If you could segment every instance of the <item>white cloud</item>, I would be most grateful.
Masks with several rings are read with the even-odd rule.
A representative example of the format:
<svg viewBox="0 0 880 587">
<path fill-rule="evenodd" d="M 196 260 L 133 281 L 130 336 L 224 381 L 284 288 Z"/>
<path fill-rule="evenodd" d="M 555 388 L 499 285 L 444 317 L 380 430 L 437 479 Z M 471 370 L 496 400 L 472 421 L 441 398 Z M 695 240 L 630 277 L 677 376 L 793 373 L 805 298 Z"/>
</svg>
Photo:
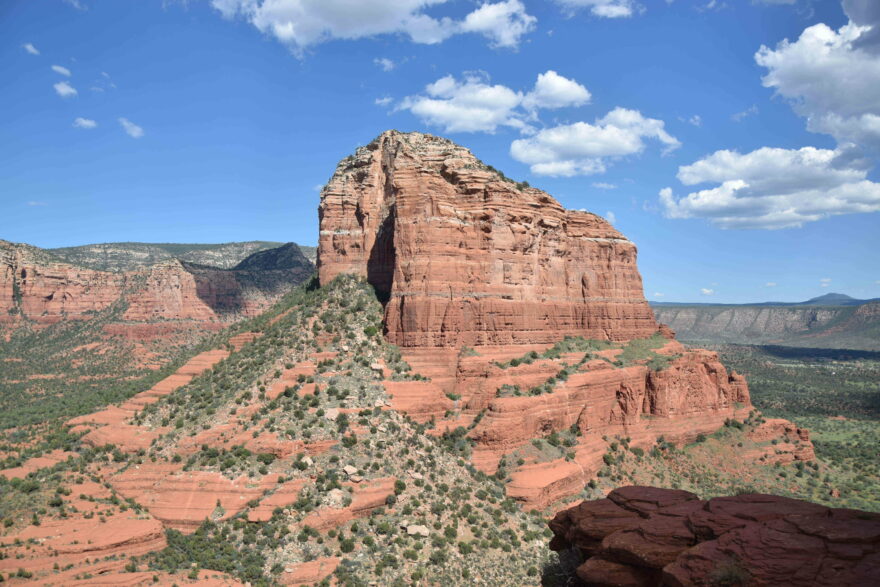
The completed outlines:
<svg viewBox="0 0 880 587">
<path fill-rule="evenodd" d="M 776 287 L 777 285 L 777 283 L 775 282 L 767 282 L 765 285 L 765 287 Z"/>
<path fill-rule="evenodd" d="M 636 12 L 640 12 L 644 9 L 638 3 L 633 0 L 555 0 L 557 4 L 561 5 L 566 11 L 572 13 L 580 9 L 589 9 L 591 13 L 595 16 L 607 18 L 623 18 L 630 17 Z"/>
<path fill-rule="evenodd" d="M 373 63 L 382 68 L 383 71 L 387 72 L 391 71 L 395 68 L 396 64 L 391 59 L 385 58 L 376 58 Z"/>
<path fill-rule="evenodd" d="M 660 191 L 660 200 L 667 218 L 705 218 L 721 228 L 752 228 L 773 229 L 795 227 L 833 215 L 880 211 L 880 184 L 867 180 L 865 168 L 847 166 L 842 151 L 806 147 L 796 150 L 765 147 L 746 154 L 725 150 L 719 151 L 690 165 L 680 167 L 677 176 L 687 186 L 705 183 L 720 184 L 715 187 L 694 192 L 676 200 L 670 187 Z"/>
<path fill-rule="evenodd" d="M 757 105 L 753 105 L 743 111 L 736 113 L 731 116 L 731 119 L 736 122 L 740 122 L 744 119 L 750 116 L 755 115 L 759 112 Z"/>
<path fill-rule="evenodd" d="M 598 189 L 609 190 L 616 189 L 617 185 L 611 183 L 603 182 L 593 182 L 592 185 L 593 187 Z"/>
<path fill-rule="evenodd" d="M 118 121 L 123 128 L 126 133 L 131 137 L 136 139 L 141 138 L 144 134 L 144 130 L 139 126 L 135 124 L 126 118 L 120 117 Z"/>
<path fill-rule="evenodd" d="M 573 80 L 563 77 L 551 69 L 546 72 L 539 74 L 533 90 L 526 94 L 523 100 L 523 106 L 530 110 L 542 108 L 549 109 L 584 105 L 590 101 L 592 95 L 584 86 Z"/>
<path fill-rule="evenodd" d="M 414 96 L 405 98 L 398 108 L 408 110 L 427 123 L 443 127 L 446 132 L 493 132 L 500 126 L 509 126 L 521 128 L 524 124 L 520 115 L 515 111 L 522 101 L 522 94 L 502 85 L 489 85 L 486 75 L 466 74 L 463 81 L 458 81 L 450 74 L 428 85 L 425 90 L 426 96 Z"/>
<path fill-rule="evenodd" d="M 47 203 L 46 202 L 38 201 L 28 201 L 26 206 L 35 207 L 43 207 L 47 205 Z"/>
<path fill-rule="evenodd" d="M 66 81 L 62 81 L 55 84 L 53 86 L 57 94 L 63 98 L 66 98 L 75 96 L 78 94 L 77 90 L 73 87 Z"/>
<path fill-rule="evenodd" d="M 427 8 L 447 3 L 446 0 L 213 0 L 211 4 L 227 18 L 244 18 L 263 33 L 270 35 L 300 55 L 305 48 L 333 39 L 355 39 L 390 34 L 404 34 L 416 43 L 433 44 L 441 42 L 456 34 L 471 33 L 484 35 L 494 47 L 516 47 L 523 36 L 534 28 L 536 19 L 527 13 L 521 0 L 505 0 L 493 3 L 485 3 L 459 21 L 448 17 L 435 18 L 425 13 Z"/>
<path fill-rule="evenodd" d="M 653 139 L 663 144 L 665 152 L 678 148 L 681 142 L 666 132 L 664 122 L 656 119 L 646 118 L 638 111 L 617 107 L 593 124 L 580 122 L 543 129 L 533 136 L 513 141 L 510 152 L 514 159 L 530 165 L 532 172 L 541 175 L 569 176 L 601 173 L 605 171 L 607 159 L 639 154 L 645 149 L 645 139 Z"/>
<path fill-rule="evenodd" d="M 833 279 L 829 278 L 822 278 L 818 281 L 820 281 L 820 287 L 826 288 L 830 286 Z"/>
<path fill-rule="evenodd" d="M 611 211 L 607 211 L 605 217 L 611 224 L 616 224 L 616 215 Z"/>
<path fill-rule="evenodd" d="M 701 295 L 708 296 L 714 295 L 716 290 L 707 288 L 701 288 L 700 291 Z"/>
<path fill-rule="evenodd" d="M 652 296 L 656 297 L 661 298 L 659 297 L 664 297 L 665 295 L 664 293 L 656 292 L 652 294 L 654 295 Z"/>
<path fill-rule="evenodd" d="M 765 87 L 773 88 L 777 94 L 789 100 L 795 111 L 806 119 L 808 131 L 832 135 L 841 143 L 854 143 L 880 151 L 880 5 L 874 0 L 846 0 L 844 5 L 851 18 L 850 22 L 836 31 L 822 23 L 806 28 L 796 41 L 782 40 L 774 50 L 763 45 L 755 55 L 756 62 L 768 70 L 762 80 Z"/>
<path fill-rule="evenodd" d="M 688 123 L 694 126 L 699 127 L 702 125 L 702 119 L 700 115 L 694 115 L 688 119 Z"/>
<path fill-rule="evenodd" d="M 450 75 L 441 78 L 425 87 L 425 95 L 406 97 L 397 108 L 408 110 L 429 124 L 443 127 L 446 132 L 493 132 L 500 126 L 508 126 L 520 129 L 527 128 L 526 119 L 535 119 L 537 110 L 583 105 L 589 101 L 590 93 L 585 87 L 573 80 L 564 77 L 552 70 L 538 75 L 534 87 L 528 92 L 517 91 L 503 85 L 490 83 L 488 74 L 484 72 L 467 72 L 461 81 Z"/>
<path fill-rule="evenodd" d="M 73 127 L 83 129 L 94 129 L 97 125 L 96 121 L 94 120 L 81 117 L 77 117 L 73 123 Z"/>
<path fill-rule="evenodd" d="M 391 97 L 387 97 L 377 98 L 374 101 L 375 104 L 381 106 L 386 106 L 390 104 L 393 100 Z"/>
<path fill-rule="evenodd" d="M 51 68 L 53 71 L 59 74 L 69 77 L 71 76 L 71 72 L 69 69 L 59 65 L 52 65 Z"/>
<path fill-rule="evenodd" d="M 534 29 L 537 19 L 526 13 L 524 5 L 518 0 L 509 0 L 495 3 L 484 3 L 481 7 L 467 15 L 462 23 L 458 27 L 461 32 L 481 34 L 489 39 L 493 47 L 516 47 L 523 36 Z"/>
<path fill-rule="evenodd" d="M 40 51 L 32 44 L 30 43 L 26 43 L 22 45 L 22 47 L 26 52 L 32 55 L 40 55 Z"/>
</svg>

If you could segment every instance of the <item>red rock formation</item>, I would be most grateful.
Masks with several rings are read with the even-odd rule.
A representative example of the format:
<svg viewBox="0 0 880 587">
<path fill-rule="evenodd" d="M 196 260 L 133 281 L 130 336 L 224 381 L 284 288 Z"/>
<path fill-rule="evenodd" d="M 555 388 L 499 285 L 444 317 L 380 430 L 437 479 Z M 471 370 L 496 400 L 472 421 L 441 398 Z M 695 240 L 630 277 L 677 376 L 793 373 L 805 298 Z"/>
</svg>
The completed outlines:
<svg viewBox="0 0 880 587">
<path fill-rule="evenodd" d="M 320 281 L 326 284 L 341 272 L 365 276 L 388 301 L 384 312 L 388 340 L 405 347 L 540 343 L 555 341 L 569 334 L 598 339 L 621 340 L 650 336 L 658 327 L 643 294 L 634 245 L 596 214 L 566 210 L 545 192 L 513 183 L 479 161 L 469 151 L 445 139 L 419 133 L 389 131 L 341 162 L 321 195 L 318 264 Z"/>
<path fill-rule="evenodd" d="M 558 513 L 549 524 L 554 536 L 549 546 L 554 550 L 574 549 L 587 559 L 577 568 L 577 575 L 590 585 L 674 586 L 731 585 L 775 586 L 856 585 L 874 584 L 880 573 L 880 514 L 833 508 L 778 496 L 751 494 L 702 500 L 685 491 L 642 487 L 624 487 L 611 492 L 606 499 L 583 503 Z"/>
<path fill-rule="evenodd" d="M 168 261 L 138 270 L 118 273 L 94 270 L 59 262 L 37 248 L 0 241 L 0 325 L 15 326 L 25 320 L 39 328 L 65 320 L 86 320 L 115 305 L 127 307 L 121 316 L 104 327 L 109 333 L 129 335 L 136 340 L 165 336 L 180 330 L 166 321 L 184 321 L 191 330 L 193 321 L 205 325 L 258 314 L 291 288 L 311 275 L 311 265 L 306 261 L 299 267 L 260 271 L 256 269 L 222 270 L 174 261 Z M 143 326 L 155 326 L 155 330 Z"/>
<path fill-rule="evenodd" d="M 659 435 L 680 443 L 720 428 L 727 418 L 744 418 L 751 407 L 747 385 L 741 375 L 727 372 L 715 352 L 686 349 L 675 341 L 672 329 L 656 323 L 644 297 L 636 260 L 636 247 L 602 218 L 585 212 L 568 211 L 545 192 L 512 182 L 474 157 L 467 149 L 428 134 L 388 131 L 341 162 L 321 195 L 318 267 L 322 284 L 345 272 L 365 277 L 385 302 L 386 339 L 403 347 L 406 360 L 428 380 L 384 382 L 393 407 L 420 421 L 436 420 L 438 432 L 473 423 L 469 436 L 475 440 L 474 465 L 487 472 L 494 471 L 501 457 L 537 438 L 575 427 L 582 433 L 573 460 L 525 465 L 513 473 L 508 493 L 534 508 L 577 492 L 601 466 L 605 435 L 628 435 L 636 446 L 651 446 Z M 646 360 L 614 365 L 622 349 L 600 351 L 584 359 L 584 352 L 503 368 L 496 364 L 546 347 L 568 335 L 616 342 L 649 337 L 656 333 L 668 341 L 656 352 L 672 357 L 665 369 L 648 368 Z M 581 362 L 577 371 L 547 394 L 498 397 L 501 386 L 519 386 L 524 392 L 555 376 L 565 366 Z M 807 440 L 797 458 L 806 458 L 811 448 Z M 461 352 L 463 346 L 475 347 L 477 353 Z"/>
</svg>

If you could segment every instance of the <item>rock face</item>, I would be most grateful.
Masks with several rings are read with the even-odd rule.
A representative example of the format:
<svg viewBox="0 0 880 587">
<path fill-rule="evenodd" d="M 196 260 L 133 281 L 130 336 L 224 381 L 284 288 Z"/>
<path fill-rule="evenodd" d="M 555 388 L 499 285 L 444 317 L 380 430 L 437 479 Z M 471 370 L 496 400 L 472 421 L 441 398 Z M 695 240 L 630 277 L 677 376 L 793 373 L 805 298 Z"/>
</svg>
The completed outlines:
<svg viewBox="0 0 880 587">
<path fill-rule="evenodd" d="M 424 134 L 388 131 L 340 162 L 321 195 L 318 270 L 322 285 L 347 272 L 366 278 L 383 302 L 386 339 L 404 348 L 404 356 L 415 371 L 430 380 L 392 380 L 384 383 L 393 407 L 420 421 L 436 421 L 438 434 L 463 427 L 474 442 L 473 464 L 488 474 L 494 472 L 503 458 L 537 438 L 574 429 L 580 434 L 571 459 L 522 464 L 512 472 L 507 494 L 535 509 L 578 492 L 601 467 L 607 435 L 631 436 L 633 444 L 650 448 L 659 436 L 682 443 L 720 428 L 727 418 L 745 418 L 751 409 L 747 383 L 738 373 L 728 373 L 714 352 L 687 349 L 675 341 L 673 330 L 657 323 L 646 301 L 636 262 L 636 246 L 601 218 L 591 213 L 567 210 L 545 192 L 512 181 L 449 140 Z M 602 352 L 581 351 L 539 359 L 539 353 L 568 336 L 601 341 Z M 623 360 L 623 342 L 641 340 Z M 527 354 L 534 355 L 527 364 L 518 361 Z"/>
<path fill-rule="evenodd" d="M 294 286 L 308 278 L 313 270 L 312 264 L 291 244 L 269 251 L 262 251 L 241 262 L 242 268 L 225 270 L 172 260 L 132 271 L 117 273 L 84 268 L 61 262 L 37 248 L 0 241 L 0 325 L 15 326 L 26 322 L 38 328 L 66 320 L 86 320 L 103 311 L 118 307 L 122 313 L 117 319 L 127 322 L 147 322 L 181 320 L 208 322 L 223 321 L 257 314 Z"/>
<path fill-rule="evenodd" d="M 365 276 L 387 302 L 384 313 L 387 339 L 403 347 L 458 347 L 465 345 L 547 343 L 571 334 L 605 340 L 625 340 L 650 336 L 658 327 L 643 294 L 641 279 L 636 266 L 636 247 L 603 219 L 591 213 L 566 210 L 547 193 L 511 181 L 482 163 L 466 149 L 444 139 L 425 134 L 388 131 L 341 162 L 321 194 L 318 263 L 320 281 L 326 284 L 341 272 Z"/>
<path fill-rule="evenodd" d="M 701 500 L 689 492 L 648 487 L 623 487 L 611 492 L 606 499 L 587 501 L 558 513 L 549 523 L 554 535 L 549 547 L 554 550 L 576 549 L 586 560 L 577 569 L 577 575 L 590 585 L 671 586 L 734 585 L 766 586 L 863 585 L 873 584 L 880 575 L 880 514 L 844 509 L 834 509 L 802 501 L 770 495 L 750 494 Z"/>
</svg>

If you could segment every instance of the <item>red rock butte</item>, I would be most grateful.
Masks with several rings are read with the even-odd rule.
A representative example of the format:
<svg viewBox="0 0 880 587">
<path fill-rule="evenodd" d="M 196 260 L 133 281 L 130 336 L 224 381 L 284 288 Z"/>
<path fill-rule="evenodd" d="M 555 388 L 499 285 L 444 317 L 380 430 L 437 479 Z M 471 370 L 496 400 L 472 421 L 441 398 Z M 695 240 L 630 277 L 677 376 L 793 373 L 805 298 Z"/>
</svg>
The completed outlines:
<svg viewBox="0 0 880 587">
<path fill-rule="evenodd" d="M 318 263 L 320 282 L 326 284 L 341 272 L 365 276 L 385 302 L 385 330 L 389 341 L 402 347 L 447 347 L 549 343 L 570 335 L 617 341 L 648 337 L 659 329 L 645 296 L 636 263 L 637 247 L 603 219 L 589 212 L 566 210 L 547 193 L 510 180 L 452 141 L 425 134 L 388 131 L 340 162 L 321 194 Z"/>
<path fill-rule="evenodd" d="M 347 272 L 366 278 L 383 302 L 386 339 L 402 348 L 411 367 L 429 380 L 384 382 L 393 407 L 420 421 L 435 420 L 437 434 L 464 425 L 475 443 L 473 463 L 484 472 L 495 472 L 503 457 L 534 439 L 577 427 L 580 435 L 573 459 L 523 464 L 512 473 L 507 493 L 530 507 L 542 508 L 579 490 L 601 468 L 606 436 L 621 434 L 631 437 L 634 444 L 649 447 L 660 434 L 678 443 L 718 429 L 727 418 L 746 417 L 751 407 L 747 385 L 740 375 L 727 372 L 715 352 L 685 349 L 666 326 L 658 325 L 644 295 L 635 245 L 603 219 L 588 212 L 566 210 L 547 193 L 513 181 L 449 140 L 425 134 L 388 131 L 340 162 L 321 195 L 318 270 L 322 285 Z M 602 341 L 619 347 L 604 353 L 576 352 L 554 357 L 538 354 L 568 336 Z M 617 359 L 624 343 L 635 340 L 657 351 L 626 362 Z M 534 362 L 502 364 L 530 352 Z M 532 390 L 512 397 L 502 392 L 505 388 Z M 552 382 L 552 393 L 532 391 L 545 382 Z M 649 365 L 649 356 L 659 356 L 658 367 Z"/>
</svg>

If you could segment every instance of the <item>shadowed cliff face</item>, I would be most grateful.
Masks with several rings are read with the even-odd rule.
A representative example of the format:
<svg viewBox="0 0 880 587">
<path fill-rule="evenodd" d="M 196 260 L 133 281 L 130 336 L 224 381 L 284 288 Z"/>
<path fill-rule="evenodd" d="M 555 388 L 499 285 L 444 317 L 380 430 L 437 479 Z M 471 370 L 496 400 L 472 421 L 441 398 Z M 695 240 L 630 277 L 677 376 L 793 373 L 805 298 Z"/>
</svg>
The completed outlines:
<svg viewBox="0 0 880 587">
<path fill-rule="evenodd" d="M 417 133 L 387 132 L 342 161 L 322 193 L 320 207 L 319 278 L 325 284 L 342 272 L 365 276 L 385 302 L 385 322 L 388 340 L 406 347 L 549 343 L 568 335 L 607 340 L 624 340 L 647 337 L 657 331 L 657 324 L 644 298 L 641 279 L 636 266 L 636 247 L 603 219 L 585 212 L 568 211 L 545 192 L 512 182 L 474 157 L 468 150 L 445 139 Z"/>
</svg>

